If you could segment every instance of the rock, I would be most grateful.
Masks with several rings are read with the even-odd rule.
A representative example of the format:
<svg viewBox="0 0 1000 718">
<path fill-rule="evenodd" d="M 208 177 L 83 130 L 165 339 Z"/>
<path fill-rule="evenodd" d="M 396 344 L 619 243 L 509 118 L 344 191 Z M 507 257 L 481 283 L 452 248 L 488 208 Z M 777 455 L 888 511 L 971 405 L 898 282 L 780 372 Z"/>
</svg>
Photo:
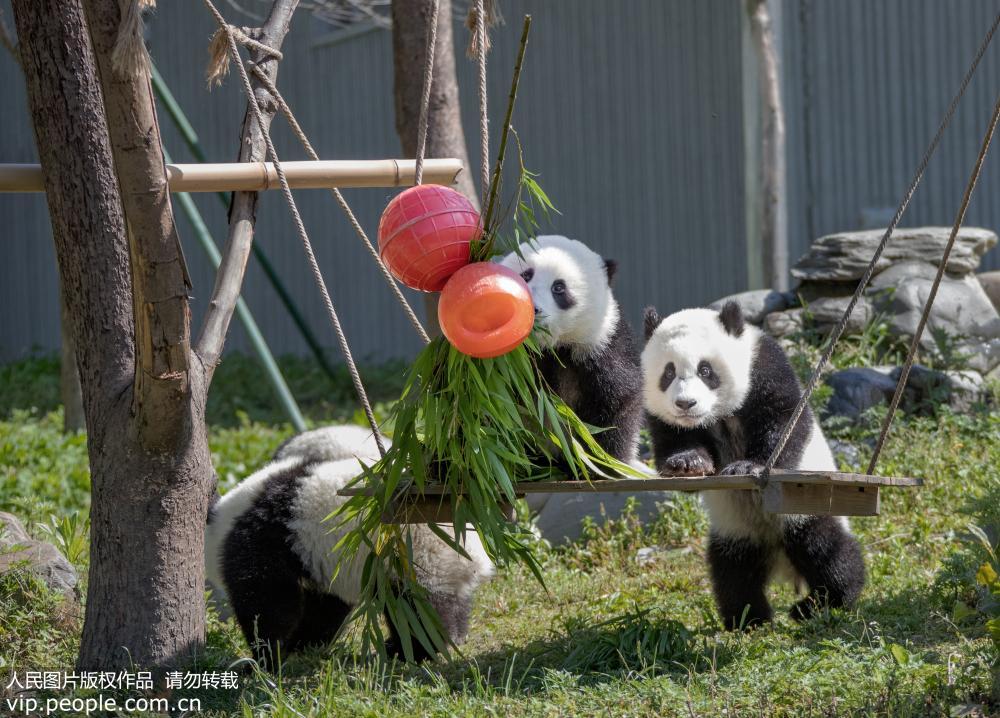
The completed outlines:
<svg viewBox="0 0 1000 718">
<path fill-rule="evenodd" d="M 824 410 L 824 417 L 841 416 L 855 420 L 870 408 L 886 402 L 892 395 L 895 389 L 895 381 L 889 376 L 891 368 L 872 368 L 858 367 L 837 371 L 827 376 L 825 381 L 833 389 L 833 393 Z"/>
<path fill-rule="evenodd" d="M 785 337 L 800 331 L 805 325 L 804 309 L 799 308 L 781 312 L 775 312 L 765 316 L 763 324 L 764 331 L 771 336 L 776 338 Z"/>
<path fill-rule="evenodd" d="M 855 445 L 848 442 L 832 439 L 828 443 L 836 461 L 838 464 L 846 464 L 853 467 L 860 465 L 861 456 L 859 448 Z"/>
<path fill-rule="evenodd" d="M 809 315 L 814 325 L 823 332 L 829 332 L 839 323 L 850 301 L 850 297 L 826 297 L 809 302 L 806 314 Z M 875 313 L 871 304 L 865 297 L 861 297 L 858 301 L 853 310 L 845 331 L 849 334 L 861 333 L 874 317 Z"/>
<path fill-rule="evenodd" d="M 637 550 L 635 558 L 636 562 L 639 566 L 644 566 L 654 562 L 656 559 L 656 555 L 659 551 L 658 547 L 642 547 Z"/>
<path fill-rule="evenodd" d="M 32 540 L 18 519 L 11 514 L 0 512 L 0 575 L 4 574 L 27 561 L 28 570 L 43 580 L 51 589 L 75 596 L 75 588 L 78 582 L 76 570 L 52 544 Z"/>
<path fill-rule="evenodd" d="M 1000 339 L 1000 315 L 975 277 L 954 278 L 946 276 L 942 281 L 921 340 L 922 348 L 930 350 L 936 347 L 934 330 L 959 338 L 972 337 L 983 340 Z M 935 267 L 916 261 L 906 261 L 888 268 L 873 279 L 869 291 L 875 308 L 886 316 L 893 334 L 903 337 L 912 337 L 916 330 L 936 272 Z"/>
<path fill-rule="evenodd" d="M 958 340 L 955 345 L 955 352 L 963 358 L 965 366 L 984 375 L 989 374 L 1000 367 L 1000 339 L 994 339 L 984 340 L 971 337 Z"/>
<path fill-rule="evenodd" d="M 977 275 L 977 279 L 994 306 L 1000 312 L 1000 271 L 991 271 Z"/>
<path fill-rule="evenodd" d="M 748 322 L 760 326 L 767 315 L 776 312 L 783 311 L 791 306 L 790 301 L 794 299 L 795 295 L 768 289 L 743 292 L 722 298 L 708 305 L 713 310 L 721 310 L 725 303 L 729 301 L 735 301 L 741 308 L 744 317 Z"/>
<path fill-rule="evenodd" d="M 815 241 L 807 254 L 797 262 L 791 271 L 792 276 L 800 280 L 842 281 L 859 279 L 867 267 L 884 232 L 880 229 L 827 235 Z M 941 258 L 951 230 L 947 227 L 922 227 L 896 230 L 876 266 L 876 274 L 899 262 L 918 261 L 936 267 Z M 974 272 L 979 266 L 983 254 L 997 244 L 997 235 L 990 230 L 966 227 L 961 229 L 946 268 L 950 274 L 961 276 Z"/>
<path fill-rule="evenodd" d="M 938 371 L 919 365 L 913 365 L 907 381 L 907 397 L 911 402 L 915 401 L 922 405 L 946 402 L 952 410 L 961 413 L 967 412 L 972 409 L 973 405 L 984 398 L 984 380 L 981 374 L 972 370 L 954 371 Z M 897 367 L 889 374 L 893 382 L 898 382 L 903 367 Z"/>
</svg>

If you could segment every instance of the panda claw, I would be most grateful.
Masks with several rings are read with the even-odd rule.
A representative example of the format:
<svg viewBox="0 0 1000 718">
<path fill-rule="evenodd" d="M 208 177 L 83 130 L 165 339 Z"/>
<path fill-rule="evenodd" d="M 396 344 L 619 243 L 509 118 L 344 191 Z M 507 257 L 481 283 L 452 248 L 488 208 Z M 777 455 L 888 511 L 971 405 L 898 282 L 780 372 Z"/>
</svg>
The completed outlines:
<svg viewBox="0 0 1000 718">
<path fill-rule="evenodd" d="M 709 475 L 714 472 L 714 463 L 700 451 L 695 449 L 691 449 L 676 454 L 667 458 L 663 464 L 663 473 L 669 476 L 696 476 Z"/>
<path fill-rule="evenodd" d="M 741 460 L 730 463 L 719 472 L 720 475 L 750 475 L 756 477 L 762 476 L 763 470 L 763 466 L 747 460 Z"/>
</svg>

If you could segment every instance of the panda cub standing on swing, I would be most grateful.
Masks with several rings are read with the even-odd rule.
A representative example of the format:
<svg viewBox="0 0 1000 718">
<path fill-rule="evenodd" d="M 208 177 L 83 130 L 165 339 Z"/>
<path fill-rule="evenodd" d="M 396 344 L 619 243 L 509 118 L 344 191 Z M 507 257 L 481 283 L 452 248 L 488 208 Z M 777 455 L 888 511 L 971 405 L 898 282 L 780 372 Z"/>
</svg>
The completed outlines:
<svg viewBox="0 0 1000 718">
<path fill-rule="evenodd" d="M 745 322 L 738 304 L 729 301 L 722 310 L 688 309 L 661 319 L 653 308 L 647 308 L 645 318 L 646 345 L 642 355 L 644 394 L 657 470 L 667 476 L 758 474 L 773 451 L 803 392 L 788 359 L 775 340 Z M 710 535 L 707 556 L 717 605 L 727 630 L 768 622 L 773 615 L 765 590 L 772 577 L 782 574 L 808 586 L 808 595 L 793 606 L 791 616 L 801 621 L 824 607 L 850 606 L 858 597 L 866 579 L 861 550 L 844 517 L 769 514 L 762 509 L 760 491 L 715 490 L 702 493 L 710 518 Z M 806 406 L 775 467 L 779 469 L 836 470 L 835 462 L 817 421 Z"/>
</svg>

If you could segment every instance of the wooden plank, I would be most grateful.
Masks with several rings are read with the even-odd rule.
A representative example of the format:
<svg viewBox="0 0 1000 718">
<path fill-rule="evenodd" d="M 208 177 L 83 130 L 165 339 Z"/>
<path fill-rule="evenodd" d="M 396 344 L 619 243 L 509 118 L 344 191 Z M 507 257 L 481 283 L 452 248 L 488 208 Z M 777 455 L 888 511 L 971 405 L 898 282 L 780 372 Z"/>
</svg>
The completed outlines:
<svg viewBox="0 0 1000 718">
<path fill-rule="evenodd" d="M 534 493 L 582 493 L 603 492 L 612 493 L 652 491 L 673 491 L 692 492 L 723 489 L 746 490 L 760 488 L 760 480 L 756 477 L 748 475 L 728 476 L 680 477 L 657 477 L 645 479 L 628 478 L 624 479 L 604 479 L 589 481 L 566 481 L 522 482 L 515 485 L 515 492 L 519 495 Z M 783 471 L 775 470 L 768 480 L 769 484 L 789 482 L 800 484 L 811 484 L 847 487 L 911 487 L 923 485 L 923 481 L 918 478 L 870 476 L 862 474 L 835 472 Z M 439 496 L 446 493 L 446 487 L 439 485 L 427 485 L 423 491 L 423 496 Z M 364 486 L 340 491 L 344 495 L 367 494 L 368 490 Z"/>
<path fill-rule="evenodd" d="M 880 508 L 879 486 L 848 486 L 782 482 L 772 482 L 763 489 L 763 508 L 770 513 L 789 514 L 851 516 L 873 516 L 878 515 Z"/>
</svg>

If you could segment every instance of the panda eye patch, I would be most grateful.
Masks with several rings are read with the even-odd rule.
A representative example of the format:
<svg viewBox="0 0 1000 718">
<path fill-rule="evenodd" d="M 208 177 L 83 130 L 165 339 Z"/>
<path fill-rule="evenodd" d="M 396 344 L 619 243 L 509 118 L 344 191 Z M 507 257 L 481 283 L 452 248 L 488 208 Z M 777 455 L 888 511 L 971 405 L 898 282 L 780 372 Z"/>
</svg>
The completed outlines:
<svg viewBox="0 0 1000 718">
<path fill-rule="evenodd" d="M 566 286 L 564 280 L 556 280 L 552 285 L 551 290 L 553 294 L 564 294 L 566 290 Z"/>
<path fill-rule="evenodd" d="M 711 389 L 716 389 L 720 386 L 721 381 L 715 372 L 710 362 L 703 360 L 698 364 L 697 374 L 706 385 Z"/>
<path fill-rule="evenodd" d="M 530 282 L 534 275 L 534 268 L 529 268 L 525 270 L 520 275 L 525 282 Z"/>
<path fill-rule="evenodd" d="M 666 366 L 660 379 L 660 387 L 661 391 L 666 391 L 666 390 L 676 377 L 676 369 L 674 363 L 670 362 Z"/>
</svg>

